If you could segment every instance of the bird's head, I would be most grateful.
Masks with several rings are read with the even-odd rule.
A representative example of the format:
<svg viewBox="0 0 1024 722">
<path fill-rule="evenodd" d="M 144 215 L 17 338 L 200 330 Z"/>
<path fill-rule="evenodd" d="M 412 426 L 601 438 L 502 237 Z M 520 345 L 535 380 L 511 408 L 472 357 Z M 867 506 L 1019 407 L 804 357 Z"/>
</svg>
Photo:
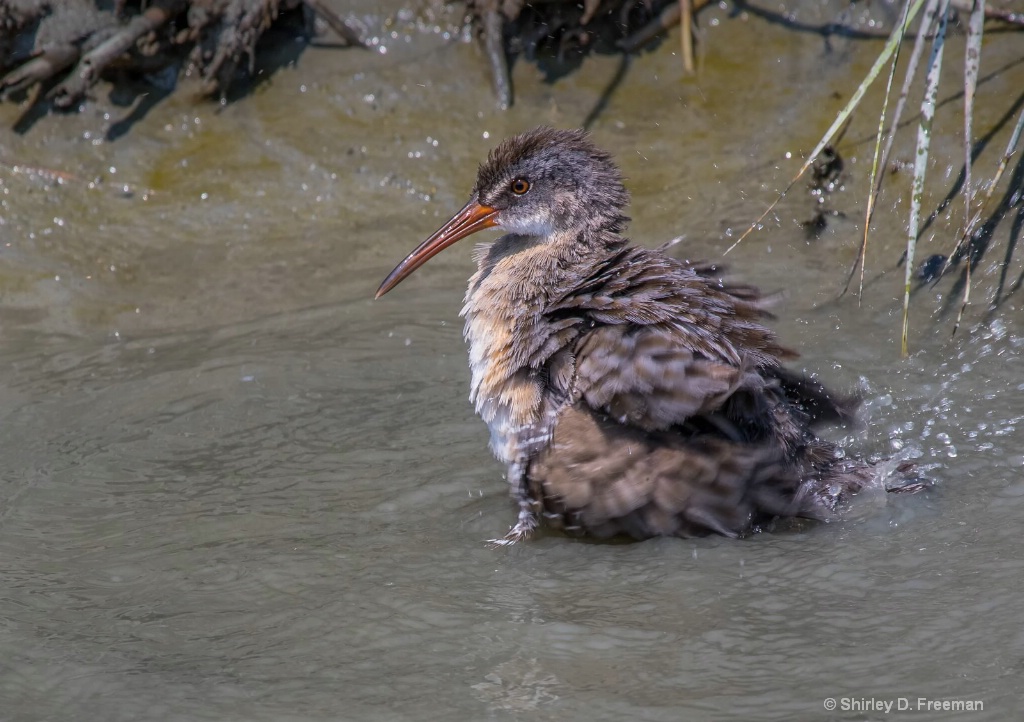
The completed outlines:
<svg viewBox="0 0 1024 722">
<path fill-rule="evenodd" d="M 510 234 L 542 241 L 555 238 L 572 238 L 584 243 L 597 232 L 619 233 L 628 221 L 622 210 L 628 201 L 621 174 L 609 155 L 592 144 L 584 131 L 541 127 L 505 140 L 492 150 L 486 162 L 480 166 L 470 201 L 437 231 L 405 258 L 382 283 L 376 294 L 377 299 L 386 293 L 437 253 L 457 241 L 485 228 L 498 227 Z"/>
</svg>

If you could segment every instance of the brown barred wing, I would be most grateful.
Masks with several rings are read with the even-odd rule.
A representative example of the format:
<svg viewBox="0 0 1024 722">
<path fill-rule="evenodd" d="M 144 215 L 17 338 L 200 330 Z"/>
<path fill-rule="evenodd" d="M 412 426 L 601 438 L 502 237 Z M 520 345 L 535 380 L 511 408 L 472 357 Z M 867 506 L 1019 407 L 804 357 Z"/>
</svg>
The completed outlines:
<svg viewBox="0 0 1024 722">
<path fill-rule="evenodd" d="M 596 411 L 606 414 L 619 423 L 649 431 L 666 429 L 686 422 L 695 416 L 708 414 L 721 409 L 726 400 L 739 390 L 756 395 L 764 389 L 764 380 L 752 364 L 736 365 L 708 358 L 692 350 L 676 329 L 657 326 L 618 325 L 600 327 L 586 334 L 575 346 L 574 396 Z"/>
<path fill-rule="evenodd" d="M 570 532 L 585 533 L 604 538 L 623 534 L 639 539 L 663 535 L 689 537 L 716 533 L 735 537 L 751 531 L 757 524 L 778 516 L 790 516 L 803 510 L 801 479 L 777 447 L 736 443 L 708 436 L 688 437 L 672 432 L 647 432 L 623 425 L 578 405 L 562 413 L 548 447 L 528 463 L 527 482 L 530 496 L 537 501 L 550 525 Z"/>
</svg>

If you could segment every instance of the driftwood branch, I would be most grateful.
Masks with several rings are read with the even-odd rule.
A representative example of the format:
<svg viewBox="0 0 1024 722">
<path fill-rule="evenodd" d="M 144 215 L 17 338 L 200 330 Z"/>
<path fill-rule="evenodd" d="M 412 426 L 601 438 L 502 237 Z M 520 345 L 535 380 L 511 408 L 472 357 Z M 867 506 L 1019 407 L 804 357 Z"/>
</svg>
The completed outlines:
<svg viewBox="0 0 1024 722">
<path fill-rule="evenodd" d="M 512 89 L 504 38 L 504 17 L 501 12 L 496 9 L 487 9 L 484 13 L 482 20 L 483 28 L 483 44 L 492 72 L 494 86 L 500 109 L 506 109 L 512 104 Z"/>
<path fill-rule="evenodd" d="M 662 32 L 679 24 L 682 16 L 682 4 L 678 2 L 669 5 L 655 18 L 635 32 L 619 41 L 618 45 L 624 52 L 633 52 L 644 46 Z M 709 4 L 710 0 L 691 0 L 691 13 L 695 13 Z"/>
<path fill-rule="evenodd" d="M 53 94 L 54 105 L 61 108 L 68 108 L 83 98 L 90 87 L 97 81 L 104 69 L 126 52 L 143 36 L 156 30 L 185 9 L 185 0 L 155 0 L 144 12 L 135 17 L 108 39 L 84 55 L 68 78 L 55 88 Z"/>
<path fill-rule="evenodd" d="M 47 48 L 38 55 L 10 72 L 0 80 L 0 97 L 6 98 L 8 95 L 21 92 L 38 83 L 44 82 L 68 68 L 80 58 L 80 49 L 73 45 L 61 45 L 56 47 Z"/>
<path fill-rule="evenodd" d="M 222 16 L 215 50 L 212 60 L 205 66 L 202 93 L 209 95 L 220 95 L 223 100 L 232 81 L 243 56 L 247 56 L 250 74 L 255 70 L 255 45 L 260 36 L 272 23 L 279 9 L 278 0 L 264 0 L 260 2 L 251 2 L 241 8 L 233 6 L 232 13 Z"/>
<path fill-rule="evenodd" d="M 337 35 L 343 39 L 348 45 L 366 48 L 366 44 L 362 39 L 358 30 L 343 19 L 321 0 L 303 0 L 304 4 L 325 21 Z"/>
</svg>

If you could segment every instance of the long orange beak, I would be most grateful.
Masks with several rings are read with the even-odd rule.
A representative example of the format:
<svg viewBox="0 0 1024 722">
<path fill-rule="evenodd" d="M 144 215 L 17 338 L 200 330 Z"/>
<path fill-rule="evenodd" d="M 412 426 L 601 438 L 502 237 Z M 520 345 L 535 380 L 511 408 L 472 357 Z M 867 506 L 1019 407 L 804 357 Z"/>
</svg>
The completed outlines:
<svg viewBox="0 0 1024 722">
<path fill-rule="evenodd" d="M 375 299 L 379 299 L 439 252 L 458 241 L 480 230 L 496 226 L 497 210 L 471 200 L 437 231 L 423 242 L 404 259 L 395 268 L 382 282 L 375 295 Z"/>
</svg>

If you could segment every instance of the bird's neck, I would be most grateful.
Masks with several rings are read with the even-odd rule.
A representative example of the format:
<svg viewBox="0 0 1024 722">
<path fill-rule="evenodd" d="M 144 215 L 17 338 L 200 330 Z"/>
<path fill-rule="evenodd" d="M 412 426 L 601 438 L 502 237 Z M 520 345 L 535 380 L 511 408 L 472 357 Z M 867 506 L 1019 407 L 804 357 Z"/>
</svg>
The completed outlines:
<svg viewBox="0 0 1024 722">
<path fill-rule="evenodd" d="M 500 459 L 511 463 L 516 453 L 516 441 L 521 431 L 537 421 L 545 401 L 544 367 L 549 358 L 559 350 L 547 342 L 553 330 L 544 315 L 549 299 L 561 296 L 624 242 L 609 237 L 608 243 L 581 243 L 570 237 L 539 238 L 509 235 L 492 244 L 482 244 L 476 248 L 477 271 L 470 279 L 462 314 L 465 318 L 464 334 L 469 346 L 471 377 L 470 399 L 490 429 L 492 449 Z"/>
</svg>

